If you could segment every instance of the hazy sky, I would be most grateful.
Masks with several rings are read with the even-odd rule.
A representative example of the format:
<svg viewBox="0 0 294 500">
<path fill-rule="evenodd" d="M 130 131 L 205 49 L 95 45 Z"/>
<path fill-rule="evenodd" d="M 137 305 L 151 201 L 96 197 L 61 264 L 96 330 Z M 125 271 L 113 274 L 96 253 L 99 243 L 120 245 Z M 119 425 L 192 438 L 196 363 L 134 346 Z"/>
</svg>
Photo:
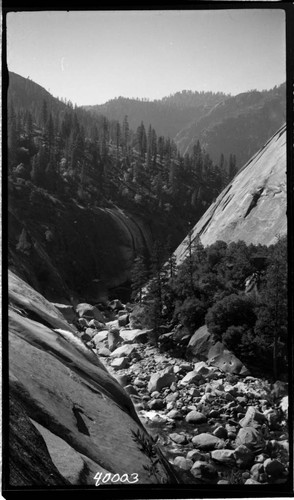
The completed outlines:
<svg viewBox="0 0 294 500">
<path fill-rule="evenodd" d="M 118 96 L 156 99 L 184 89 L 222 91 L 233 95 L 253 88 L 267 89 L 285 81 L 285 16 L 282 10 L 267 9 L 252 10 L 198 11 L 103 11 L 60 12 L 54 11 L 9 13 L 7 17 L 7 55 L 8 69 L 31 79 L 44 87 L 55 96 L 64 97 L 79 105 L 101 103 Z"/>
</svg>

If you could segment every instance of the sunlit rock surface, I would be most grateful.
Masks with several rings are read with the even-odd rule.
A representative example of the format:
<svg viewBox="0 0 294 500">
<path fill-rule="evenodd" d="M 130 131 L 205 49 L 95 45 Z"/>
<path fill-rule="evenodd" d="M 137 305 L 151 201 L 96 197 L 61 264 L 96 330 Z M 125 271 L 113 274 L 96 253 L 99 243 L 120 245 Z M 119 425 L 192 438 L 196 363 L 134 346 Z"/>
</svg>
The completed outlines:
<svg viewBox="0 0 294 500">
<path fill-rule="evenodd" d="M 205 246 L 213 244 L 216 240 L 222 240 L 228 243 L 235 241 L 242 240 L 248 243 L 269 245 L 276 242 L 278 235 L 285 235 L 287 230 L 286 207 L 287 198 L 286 185 L 286 126 L 284 125 L 265 145 L 262 149 L 258 151 L 222 192 L 194 227 L 192 237 L 193 241 L 197 236 Z M 178 264 L 183 261 L 187 253 L 188 237 L 179 245 L 175 252 Z"/>
<path fill-rule="evenodd" d="M 11 292 L 9 299 L 9 354 L 10 390 L 13 395 L 18 418 L 11 421 L 13 428 L 13 438 L 10 442 L 10 457 L 14 465 L 18 454 L 26 453 L 26 466 L 17 463 L 11 471 L 10 481 L 15 485 L 46 485 L 48 474 L 53 474 L 51 484 L 95 484 L 94 476 L 96 472 L 108 472 L 120 474 L 138 474 L 138 483 L 174 482 L 173 470 L 154 445 L 154 456 L 159 459 L 155 467 L 148 453 L 142 451 L 146 442 L 153 446 L 153 443 L 139 420 L 131 400 L 120 384 L 110 374 L 92 350 L 87 348 L 80 340 L 76 331 L 66 323 L 61 314 L 47 300 L 12 273 L 9 273 L 9 285 Z M 38 442 L 42 444 L 42 456 L 43 464 L 34 472 L 36 453 Z M 68 462 L 71 454 L 73 462 L 71 471 Z"/>
</svg>

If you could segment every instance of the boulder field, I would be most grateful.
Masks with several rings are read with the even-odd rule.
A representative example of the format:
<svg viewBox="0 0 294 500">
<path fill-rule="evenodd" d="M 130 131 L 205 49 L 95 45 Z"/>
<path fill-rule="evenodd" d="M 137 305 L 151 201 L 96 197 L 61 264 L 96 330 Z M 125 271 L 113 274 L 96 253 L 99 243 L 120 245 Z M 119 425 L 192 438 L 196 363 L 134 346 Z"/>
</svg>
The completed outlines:
<svg viewBox="0 0 294 500">
<path fill-rule="evenodd" d="M 130 309 L 119 303 L 109 321 L 105 310 L 105 323 L 99 325 L 88 318 L 81 328 L 79 334 L 86 344 L 100 359 L 129 395 L 139 418 L 185 484 L 211 485 L 252 484 L 266 484 L 279 485 L 287 482 L 289 470 L 289 451 L 287 409 L 287 384 L 280 381 L 273 384 L 266 380 L 251 376 L 239 360 L 217 343 L 210 346 L 208 354 L 203 361 L 188 361 L 164 351 L 155 343 L 152 330 L 133 329 L 127 321 L 131 318 Z M 203 357 L 203 341 L 200 351 Z M 199 336 L 203 339 L 204 328 Z M 194 343 L 194 358 L 197 358 Z"/>
<path fill-rule="evenodd" d="M 137 474 L 139 484 L 178 483 L 177 475 L 141 422 L 128 393 L 116 379 L 111 375 L 94 350 L 90 349 L 79 337 L 79 333 L 74 324 L 70 325 L 59 310 L 17 276 L 9 272 L 9 394 L 10 398 L 9 467 L 10 476 L 7 481 L 10 486 L 87 485 L 95 486 L 95 477 L 99 472 L 111 482 L 116 473 L 116 483 L 120 484 L 125 482 L 126 475 Z M 94 318 L 96 309 L 84 305 L 78 309 L 77 318 L 81 314 L 86 316 L 85 323 L 91 323 L 94 330 L 103 324 Z M 104 320 L 100 312 L 99 319 Z"/>
<path fill-rule="evenodd" d="M 287 229 L 286 207 L 287 203 L 286 178 L 286 127 L 284 124 L 273 136 L 245 165 L 222 192 L 193 228 L 192 235 L 192 241 L 198 236 L 205 247 L 219 240 L 223 240 L 227 243 L 234 241 L 242 240 L 248 243 L 269 245 L 276 242 L 277 235 L 285 236 Z M 186 258 L 189 240 L 187 236 L 176 250 L 175 254 L 178 265 Z"/>
</svg>

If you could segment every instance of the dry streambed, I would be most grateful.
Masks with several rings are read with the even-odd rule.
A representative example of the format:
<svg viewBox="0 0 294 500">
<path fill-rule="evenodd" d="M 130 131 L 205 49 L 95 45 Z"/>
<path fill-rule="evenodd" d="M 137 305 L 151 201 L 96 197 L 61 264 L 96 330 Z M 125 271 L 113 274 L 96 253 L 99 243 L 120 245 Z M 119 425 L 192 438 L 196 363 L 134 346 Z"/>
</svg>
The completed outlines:
<svg viewBox="0 0 294 500">
<path fill-rule="evenodd" d="M 129 328 L 127 311 L 120 310 L 119 319 L 103 324 L 97 320 L 81 317 L 79 321 L 83 329 L 81 336 L 85 343 L 96 352 L 112 374 L 116 377 L 131 397 L 138 415 L 142 422 L 157 441 L 163 452 L 177 469 L 186 483 L 221 484 L 281 484 L 287 482 L 289 463 L 289 451 L 287 413 L 287 388 L 284 382 L 276 382 L 273 386 L 266 380 L 223 372 L 217 367 L 204 362 L 191 363 L 161 352 L 158 347 L 150 345 L 151 331 Z M 113 302 L 114 310 L 122 307 L 118 300 Z"/>
</svg>

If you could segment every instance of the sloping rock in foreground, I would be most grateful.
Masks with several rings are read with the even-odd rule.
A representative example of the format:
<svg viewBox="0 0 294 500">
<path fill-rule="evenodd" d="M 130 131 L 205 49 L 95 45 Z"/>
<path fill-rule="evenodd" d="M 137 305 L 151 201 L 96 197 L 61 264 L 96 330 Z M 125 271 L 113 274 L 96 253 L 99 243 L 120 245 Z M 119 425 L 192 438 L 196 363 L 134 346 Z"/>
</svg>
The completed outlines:
<svg viewBox="0 0 294 500">
<path fill-rule="evenodd" d="M 69 331 L 64 320 L 61 328 L 52 330 L 49 320 L 53 317 L 54 327 L 59 314 L 49 302 L 28 286 L 30 301 L 25 300 L 23 293 L 26 289 L 22 280 L 11 274 L 13 292 L 10 299 L 9 351 L 10 389 L 27 422 L 27 426 L 20 426 L 20 419 L 14 427 L 14 438 L 10 442 L 10 459 L 20 454 L 27 457 L 26 466 L 19 464 L 9 482 L 15 485 L 36 485 L 43 486 L 47 484 L 44 478 L 48 470 L 53 474 L 52 484 L 66 484 L 68 480 L 72 484 L 95 484 L 94 472 L 109 472 L 113 474 L 138 474 L 138 484 L 177 482 L 172 469 L 152 440 L 138 418 L 131 400 L 119 383 L 110 375 L 93 351 L 84 346 L 76 334 Z M 38 474 L 33 471 L 35 466 L 34 439 L 41 442 L 45 439 L 50 458 L 46 465 L 47 469 Z M 72 448 L 76 469 L 76 474 L 69 475 L 64 463 L 60 463 L 61 449 L 64 454 L 64 460 L 68 460 L 68 449 L 66 445 Z M 147 442 L 154 452 L 153 458 L 141 450 Z M 85 475 L 79 472 L 79 466 L 83 470 L 82 463 L 92 472 Z M 34 311 L 32 317 L 30 305 L 34 302 Z M 159 462 L 153 465 L 155 458 L 159 458 Z M 25 445 L 29 450 L 25 456 Z M 46 321 L 42 323 L 44 316 Z"/>
<path fill-rule="evenodd" d="M 193 228 L 192 241 L 199 236 L 204 246 L 210 245 L 218 240 L 222 240 L 228 243 L 235 241 L 242 240 L 248 243 L 269 245 L 276 242 L 276 235 L 285 235 L 287 230 L 286 205 L 287 201 L 286 182 L 286 126 L 284 125 L 276 133 L 251 159 L 238 173 L 230 183 L 222 192 Z M 188 242 L 188 236 L 175 251 L 178 265 L 184 260 L 187 254 Z"/>
</svg>

